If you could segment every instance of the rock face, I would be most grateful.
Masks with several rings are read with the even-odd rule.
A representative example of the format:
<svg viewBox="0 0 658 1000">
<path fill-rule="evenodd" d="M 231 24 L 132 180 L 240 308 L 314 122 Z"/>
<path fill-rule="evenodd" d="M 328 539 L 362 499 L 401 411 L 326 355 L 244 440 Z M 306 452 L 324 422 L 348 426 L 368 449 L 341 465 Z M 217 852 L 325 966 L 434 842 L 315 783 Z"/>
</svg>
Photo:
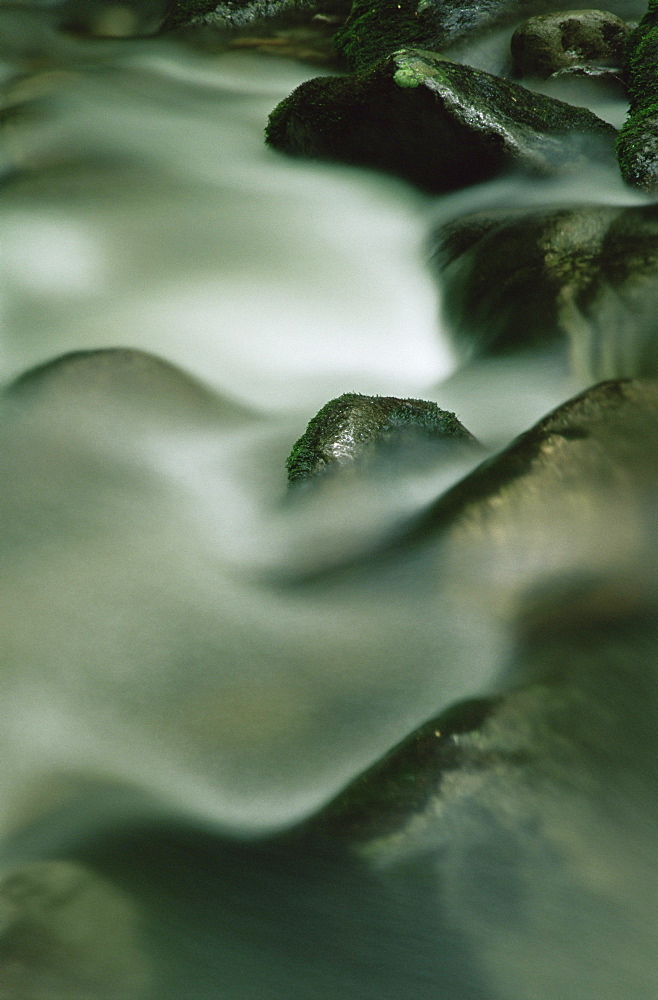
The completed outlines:
<svg viewBox="0 0 658 1000">
<path fill-rule="evenodd" d="M 616 131 L 590 112 L 529 91 L 493 75 L 454 62 L 434 53 L 411 49 L 402 50 L 367 71 L 342 78 L 322 77 L 304 83 L 272 112 L 265 136 L 270 145 L 289 154 L 336 160 L 380 169 L 399 175 L 424 190 L 437 193 L 464 187 L 493 177 L 506 170 L 519 169 L 534 175 L 549 176 L 578 165 L 582 168 L 590 154 L 604 160 L 612 159 Z"/>
<path fill-rule="evenodd" d="M 453 413 L 440 409 L 435 403 L 421 400 L 390 397 L 367 396 L 354 393 L 347 393 L 327 403 L 310 422 L 304 434 L 294 445 L 286 464 L 289 482 L 293 484 L 304 482 L 325 472 L 357 461 L 361 464 L 386 449 L 395 448 L 404 457 L 404 452 L 420 442 L 445 448 L 463 447 L 478 444 Z"/>
<path fill-rule="evenodd" d="M 658 210 L 656 206 L 629 207 L 580 206 L 513 215 L 506 213 L 479 214 L 450 223 L 438 232 L 434 260 L 442 288 L 444 312 L 459 344 L 467 353 L 496 354 L 537 346 L 561 340 L 567 345 L 575 374 L 584 381 L 597 381 L 605 378 L 658 375 L 658 340 L 655 317 L 658 313 Z"/>
<path fill-rule="evenodd" d="M 629 79 L 630 108 L 627 120 L 620 132 L 617 149 L 621 173 L 627 183 L 647 193 L 655 193 L 658 189 L 658 76 L 655 69 L 658 64 L 658 0 L 650 0 L 648 10 L 630 40 Z"/>
<path fill-rule="evenodd" d="M 560 70 L 593 63 L 600 65 L 619 67 L 623 65 L 627 40 L 631 29 L 616 15 L 597 10 L 582 10 L 547 14 L 533 17 L 518 27 L 512 36 L 511 47 L 514 75 L 546 77 Z"/>
</svg>

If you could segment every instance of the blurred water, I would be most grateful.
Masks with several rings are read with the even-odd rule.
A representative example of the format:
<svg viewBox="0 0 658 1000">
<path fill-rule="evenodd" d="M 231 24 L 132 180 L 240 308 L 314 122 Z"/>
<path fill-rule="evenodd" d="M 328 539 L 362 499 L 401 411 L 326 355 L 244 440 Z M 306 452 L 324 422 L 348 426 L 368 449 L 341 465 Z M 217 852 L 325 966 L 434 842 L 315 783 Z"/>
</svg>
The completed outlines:
<svg viewBox="0 0 658 1000">
<path fill-rule="evenodd" d="M 549 353 L 458 368 L 426 264 L 428 234 L 437 223 L 492 205 L 636 202 L 612 171 L 541 186 L 510 178 L 441 199 L 426 199 L 400 182 L 362 170 L 289 161 L 264 148 L 262 134 L 269 110 L 316 69 L 252 54 L 197 52 L 176 41 L 76 40 L 10 9 L 0 11 L 3 92 L 1 381 L 67 352 L 126 347 L 157 356 L 106 353 L 72 360 L 4 398 L 1 409 L 2 625 L 3 719 L 0 734 L 0 831 L 11 835 L 4 862 L 71 855 L 107 872 L 147 906 L 158 969 L 154 997 L 328 998 L 555 997 L 555 978 L 536 981 L 544 924 L 520 940 L 494 936 L 468 895 L 450 911 L 443 902 L 460 882 L 411 862 L 387 882 L 342 859 L 221 840 L 284 828 L 308 815 L 420 723 L 453 703 L 495 690 L 510 658 L 509 597 L 553 571 L 631 573 L 644 531 L 605 505 L 578 514 L 575 533 L 562 538 L 553 495 L 514 507 L 492 536 L 438 551 L 432 543 L 381 562 L 369 554 L 473 467 L 477 459 L 327 490 L 299 505 L 285 503 L 284 457 L 312 414 L 330 397 L 349 391 L 430 398 L 452 411 L 489 447 L 499 447 L 583 386 Z M 636 936 L 635 924 L 621 932 L 628 879 L 613 924 L 591 903 L 602 949 Z M 557 924 L 590 920 L 590 901 L 562 910 L 552 897 L 548 941 Z M 563 996 L 613 998 L 620 980 L 603 975 Z M 593 850 L 601 866 L 617 864 L 622 852 L 616 827 Z M 503 899 L 494 866 L 473 862 L 493 900 Z M 637 982 L 625 973 L 630 1000 L 644 1000 L 646 957 L 640 956 Z M 565 976 L 600 947 L 598 938 L 565 959 Z M 520 847 L 532 883 L 555 878 L 560 866 L 540 872 Z M 495 949 L 525 952 L 510 977 Z M 89 988 L 60 994 L 66 1000 L 101 1000 L 102 990 Z M 144 834 L 133 829 L 164 814 L 175 818 Z M 628 877 L 642 880 L 649 866 L 642 857 Z M 572 809 L 568 795 L 554 807 L 556 817 Z M 356 570 L 324 575 L 322 571 L 357 562 Z M 649 854 L 646 832 L 629 839 Z M 637 922 L 651 910 L 643 896 Z M 45 986 L 35 1000 L 54 1000 Z"/>
</svg>

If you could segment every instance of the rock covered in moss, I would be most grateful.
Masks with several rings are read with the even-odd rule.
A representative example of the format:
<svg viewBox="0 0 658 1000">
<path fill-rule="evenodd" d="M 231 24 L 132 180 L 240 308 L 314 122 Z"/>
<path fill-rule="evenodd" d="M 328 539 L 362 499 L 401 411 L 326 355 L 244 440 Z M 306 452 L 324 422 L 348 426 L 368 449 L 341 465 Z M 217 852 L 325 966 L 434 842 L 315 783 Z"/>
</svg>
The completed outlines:
<svg viewBox="0 0 658 1000">
<path fill-rule="evenodd" d="M 361 395 L 356 393 L 347 393 L 326 404 L 309 423 L 305 433 L 294 445 L 286 463 L 289 482 L 293 484 L 306 481 L 324 472 L 358 461 L 362 463 L 392 447 L 401 452 L 419 442 L 446 447 L 477 445 L 475 440 L 453 413 L 440 409 L 437 404 L 423 400 Z"/>
<path fill-rule="evenodd" d="M 167 29 L 183 25 L 201 25 L 208 24 L 220 27 L 239 27 L 258 19 L 271 17 L 288 8 L 301 6 L 304 0 L 222 0 L 173 0 L 169 4 L 163 28 Z"/>
<path fill-rule="evenodd" d="M 484 29 L 522 16 L 528 7 L 527 0 L 472 0 L 468 4 L 461 0 L 365 0 L 354 0 L 349 18 L 335 36 L 334 45 L 354 69 L 361 70 L 386 57 L 401 47 L 414 47 L 429 50 L 440 50 Z M 546 7 L 552 4 L 548 1 L 533 6 Z"/>
<path fill-rule="evenodd" d="M 319 77 L 301 85 L 271 113 L 266 133 L 267 143 L 289 154 L 342 161 L 387 171 L 399 175 L 424 190 L 439 193 L 487 180 L 510 168 L 545 177 L 586 163 L 589 155 L 605 160 L 614 158 L 615 130 L 587 110 L 541 95 L 495 76 L 424 50 L 402 50 L 366 71 L 345 77 Z"/>
<path fill-rule="evenodd" d="M 600 10 L 575 10 L 541 15 L 530 18 L 516 29 L 511 38 L 511 48 L 514 74 L 520 76 L 533 76 L 546 78 L 557 71 L 572 67 L 590 64 L 619 67 L 623 65 L 630 27 L 616 15 Z"/>
<path fill-rule="evenodd" d="M 649 0 L 648 11 L 631 37 L 629 44 L 629 84 L 630 106 L 627 119 L 619 134 L 617 152 L 622 176 L 627 183 L 647 193 L 656 193 L 658 189 L 658 0 Z"/>
<path fill-rule="evenodd" d="M 658 206 L 621 207 L 589 205 L 511 214 L 507 212 L 477 214 L 445 225 L 436 235 L 437 244 L 433 258 L 441 286 L 445 316 L 466 353 L 494 354 L 535 347 L 561 341 L 568 350 L 573 371 L 583 381 L 598 381 L 605 378 L 658 375 L 658 338 L 655 318 L 658 313 Z"/>
</svg>

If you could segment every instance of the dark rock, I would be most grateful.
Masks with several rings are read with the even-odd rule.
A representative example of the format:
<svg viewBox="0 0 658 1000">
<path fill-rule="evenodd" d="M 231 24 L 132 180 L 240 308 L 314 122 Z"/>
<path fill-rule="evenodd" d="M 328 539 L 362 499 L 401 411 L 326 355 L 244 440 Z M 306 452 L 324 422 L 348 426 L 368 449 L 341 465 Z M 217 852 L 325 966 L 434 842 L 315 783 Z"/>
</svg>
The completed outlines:
<svg viewBox="0 0 658 1000">
<path fill-rule="evenodd" d="M 336 47 L 354 69 L 364 69 L 402 47 L 413 47 L 431 50 L 441 50 L 495 26 L 501 26 L 532 14 L 554 9 L 562 11 L 579 4 L 561 0 L 472 0 L 468 4 L 461 0 L 400 0 L 394 3 L 389 0 L 354 0 L 351 13 L 344 26 L 337 33 L 334 40 Z M 611 5 L 620 6 L 623 12 L 624 3 Z"/>
<path fill-rule="evenodd" d="M 0 398 L 4 420 L 26 418 L 31 425 L 56 427 L 62 420 L 80 432 L 86 427 L 104 427 L 110 435 L 120 428 L 133 432 L 137 422 L 163 430 L 197 424 L 243 422 L 251 413 L 235 402 L 219 398 L 214 392 L 176 366 L 146 352 L 125 348 L 109 348 L 68 353 L 29 370 L 6 387 Z"/>
<path fill-rule="evenodd" d="M 211 24 L 220 27 L 235 27 L 244 25 L 258 19 L 271 17 L 280 13 L 285 9 L 305 5 L 299 0 L 225 0 L 221 3 L 216 0 L 174 0 L 168 4 L 168 11 L 163 26 L 164 30 L 184 25 L 196 25 Z"/>
<path fill-rule="evenodd" d="M 263 54 L 295 59 L 305 63 L 339 69 L 346 67 L 333 46 L 333 35 L 349 13 L 349 0 L 269 0 L 265 2 L 246 2 L 242 0 L 229 0 L 223 3 L 205 3 L 201 0 L 171 4 L 162 26 L 163 31 L 175 30 L 189 44 L 205 52 L 221 52 L 231 49 L 255 51 Z"/>
<path fill-rule="evenodd" d="M 271 113 L 266 133 L 267 143 L 289 154 L 330 159 L 389 171 L 430 192 L 448 191 L 491 178 L 506 170 L 519 169 L 535 175 L 548 176 L 585 164 L 588 154 L 607 160 L 613 157 L 615 130 L 590 112 L 538 94 L 487 73 L 421 50 L 402 50 L 367 71 L 346 77 L 320 77 L 302 84 Z"/>
<path fill-rule="evenodd" d="M 658 465 L 658 379 L 623 379 L 601 383 L 563 404 L 441 496 L 413 529 L 410 537 L 427 539 L 427 532 L 449 533 L 449 544 L 459 562 L 465 564 L 468 538 L 479 552 L 477 571 L 483 581 L 486 538 L 495 539 L 496 553 L 505 559 L 504 548 L 523 546 L 526 533 L 537 540 L 543 531 L 541 560 L 530 560 L 530 577 L 546 577 L 566 565 L 573 572 L 620 561 L 636 565 L 654 534 L 652 525 Z M 629 530 L 628 536 L 621 530 L 620 511 Z M 602 537 L 608 538 L 608 550 L 600 551 Z M 512 586 L 520 586 L 521 573 Z M 444 553 L 446 572 L 450 562 Z M 590 544 L 596 549 L 585 554 Z"/>
<path fill-rule="evenodd" d="M 631 36 L 629 44 L 629 86 L 630 106 L 627 119 L 619 134 L 617 152 L 622 176 L 628 184 L 652 195 L 658 191 L 658 75 L 655 70 L 658 63 L 658 0 L 650 0 L 647 13 Z"/>
<path fill-rule="evenodd" d="M 286 464 L 289 482 L 293 484 L 306 481 L 323 473 L 358 461 L 361 467 L 363 462 L 394 449 L 404 460 L 406 452 L 420 444 L 454 450 L 455 446 L 477 446 L 477 442 L 452 413 L 440 409 L 435 403 L 422 400 L 360 395 L 355 393 L 347 393 L 327 403 L 310 422 L 304 434 L 294 445 Z"/>
<path fill-rule="evenodd" d="M 565 68 L 590 64 L 619 67 L 623 65 L 630 28 L 616 15 L 600 10 L 582 10 L 547 14 L 530 18 L 516 29 L 511 40 L 511 49 L 514 75 L 545 77 Z"/>
<path fill-rule="evenodd" d="M 545 91 L 560 99 L 576 103 L 587 103 L 587 92 L 591 93 L 593 101 L 608 93 L 612 99 L 625 98 L 627 94 L 627 83 L 625 71 L 614 67 L 598 66 L 591 64 L 566 67 L 556 71 L 547 78 L 550 83 L 557 86 Z"/>
<path fill-rule="evenodd" d="M 605 378 L 658 375 L 658 340 L 655 317 L 658 313 L 658 206 L 627 207 L 579 206 L 517 214 L 480 214 L 448 224 L 439 231 L 434 259 L 441 285 L 444 311 L 455 337 L 466 353 L 496 354 L 562 341 L 567 347 L 576 376 L 588 382 Z"/>
</svg>

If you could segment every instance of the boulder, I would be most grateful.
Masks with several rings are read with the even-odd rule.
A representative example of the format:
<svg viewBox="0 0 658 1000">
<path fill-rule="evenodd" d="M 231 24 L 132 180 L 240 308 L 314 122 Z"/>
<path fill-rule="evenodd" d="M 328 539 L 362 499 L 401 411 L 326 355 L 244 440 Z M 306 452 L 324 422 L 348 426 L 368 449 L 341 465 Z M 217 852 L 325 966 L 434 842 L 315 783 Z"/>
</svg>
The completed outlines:
<svg viewBox="0 0 658 1000">
<path fill-rule="evenodd" d="M 427 191 L 439 193 L 478 183 L 515 168 L 536 176 L 550 176 L 572 168 L 584 169 L 589 156 L 605 161 L 613 159 L 616 131 L 591 112 L 530 91 L 516 84 L 430 52 L 411 49 L 398 51 L 369 70 L 344 77 L 319 77 L 301 85 L 271 113 L 265 139 L 273 147 L 289 154 L 341 161 L 391 172 Z"/>
<path fill-rule="evenodd" d="M 453 413 L 440 409 L 437 404 L 428 401 L 347 393 L 326 404 L 310 422 L 304 434 L 294 445 L 286 464 L 289 482 L 295 484 L 307 481 L 323 473 L 358 462 L 360 466 L 387 451 L 395 450 L 405 460 L 405 452 L 420 447 L 455 451 L 455 447 L 478 446 L 472 435 L 466 430 Z"/>
<path fill-rule="evenodd" d="M 530 18 L 516 29 L 510 40 L 514 74 L 518 76 L 531 76 L 545 78 L 558 71 L 577 66 L 589 65 L 621 67 L 624 62 L 626 46 L 631 29 L 627 24 L 614 14 L 598 10 L 583 10 L 545 14 Z"/>
<path fill-rule="evenodd" d="M 647 13 L 631 37 L 629 44 L 629 86 L 630 106 L 627 119 L 619 134 L 617 152 L 622 176 L 629 185 L 649 194 L 655 194 L 658 190 L 658 75 L 655 70 L 658 63 L 658 0 L 650 0 Z"/>
<path fill-rule="evenodd" d="M 658 341 L 656 319 L 658 312 L 658 206 L 619 207 L 587 205 L 512 214 L 508 212 L 478 214 L 444 225 L 437 234 L 433 260 L 442 290 L 444 314 L 464 354 L 499 354 L 561 342 L 568 350 L 574 375 L 587 383 L 605 378 L 658 375 Z"/>
</svg>

